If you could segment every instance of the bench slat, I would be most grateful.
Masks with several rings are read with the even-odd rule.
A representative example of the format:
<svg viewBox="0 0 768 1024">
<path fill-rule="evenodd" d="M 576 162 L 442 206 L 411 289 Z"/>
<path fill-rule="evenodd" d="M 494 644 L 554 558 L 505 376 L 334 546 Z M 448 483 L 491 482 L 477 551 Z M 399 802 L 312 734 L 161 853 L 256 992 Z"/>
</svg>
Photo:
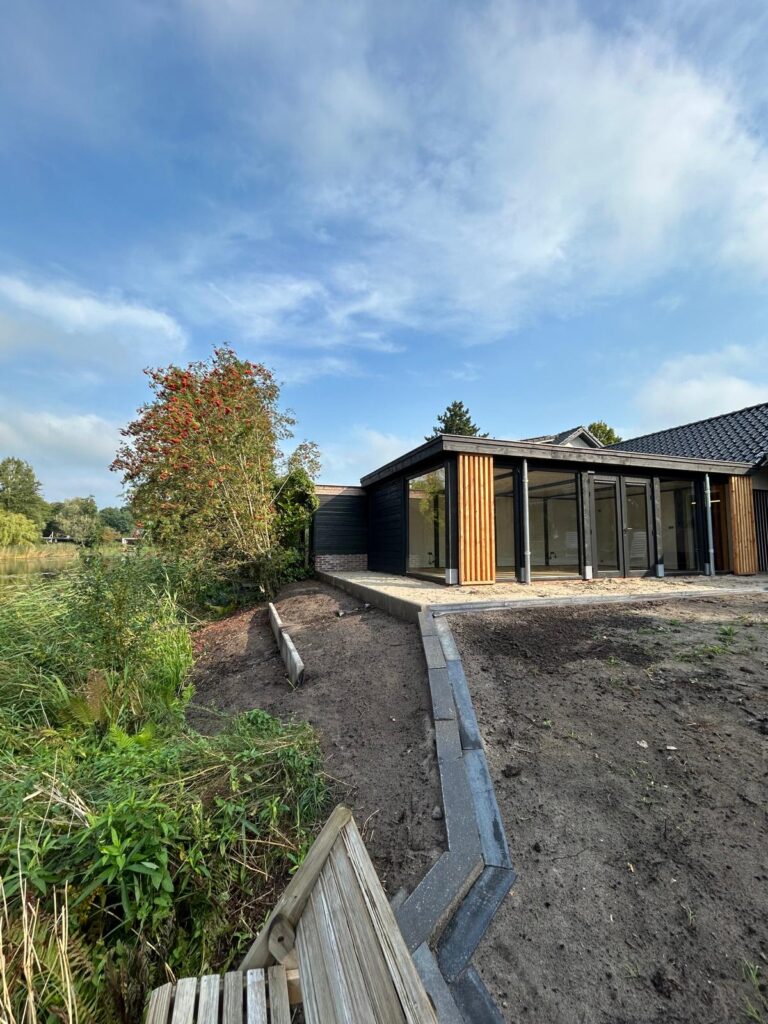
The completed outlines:
<svg viewBox="0 0 768 1024">
<path fill-rule="evenodd" d="M 365 980 L 365 987 L 373 1004 L 374 1020 L 401 1024 L 405 1020 L 400 1000 L 373 926 L 363 894 L 343 843 L 339 842 L 331 851 L 330 864 L 341 901 L 344 919 L 349 929 L 353 948 L 356 952 Z"/>
<path fill-rule="evenodd" d="M 352 818 L 341 831 L 341 836 L 363 892 L 375 930 L 380 941 L 396 988 L 402 1004 L 407 1024 L 437 1024 L 436 1017 L 406 946 L 390 906 L 370 860 L 355 822 Z"/>
<path fill-rule="evenodd" d="M 224 977 L 222 1009 L 222 1024 L 243 1024 L 243 976 L 241 972 L 227 972 Z"/>
<path fill-rule="evenodd" d="M 220 979 L 218 975 L 207 975 L 200 978 L 200 988 L 197 1020 L 197 1024 L 218 1024 Z"/>
<path fill-rule="evenodd" d="M 176 988 L 173 1007 L 172 1024 L 193 1024 L 195 1003 L 197 988 L 197 978 L 183 978 L 178 981 Z"/>
<path fill-rule="evenodd" d="M 281 965 L 268 968 L 268 981 L 271 1024 L 290 1024 L 291 1014 L 285 969 Z"/>
<path fill-rule="evenodd" d="M 173 991 L 174 986 L 169 982 L 153 990 L 150 999 L 146 1020 L 146 1024 L 167 1024 Z"/>
<path fill-rule="evenodd" d="M 295 936 L 299 960 L 299 970 L 302 986 L 304 1013 L 308 1024 L 345 1024 L 344 1019 L 338 1016 L 333 1000 L 313 907 L 311 901 L 306 904 Z"/>
<path fill-rule="evenodd" d="M 247 1024 L 268 1024 L 267 1012 L 265 978 L 263 969 L 249 970 L 246 975 L 247 1014 L 246 1018 Z"/>
</svg>

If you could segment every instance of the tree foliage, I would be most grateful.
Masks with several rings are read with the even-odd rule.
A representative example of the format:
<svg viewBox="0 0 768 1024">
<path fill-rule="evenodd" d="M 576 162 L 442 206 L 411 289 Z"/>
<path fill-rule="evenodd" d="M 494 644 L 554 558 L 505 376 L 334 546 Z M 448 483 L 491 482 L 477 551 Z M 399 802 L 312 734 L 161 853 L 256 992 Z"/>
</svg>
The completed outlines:
<svg viewBox="0 0 768 1024">
<path fill-rule="evenodd" d="M 41 485 L 31 465 L 19 458 L 8 457 L 0 461 L 0 509 L 25 516 L 41 528 L 45 522 L 47 511 L 47 505 L 40 493 Z"/>
<path fill-rule="evenodd" d="M 279 386 L 267 367 L 240 359 L 227 347 L 215 350 L 211 360 L 147 371 L 154 397 L 122 432 L 126 440 L 120 447 L 111 469 L 122 472 L 137 522 L 148 531 L 155 543 L 230 564 L 260 564 L 272 557 L 280 540 L 280 513 L 301 469 L 309 480 L 317 470 L 317 448 L 310 443 L 301 444 L 286 463 L 281 454 L 281 443 L 290 438 L 295 420 L 279 408 Z"/>
<path fill-rule="evenodd" d="M 83 545 L 92 545 L 100 539 L 101 527 L 96 502 L 92 496 L 72 498 L 58 504 L 52 523 L 54 532 L 58 533 L 71 538 L 77 543 Z"/>
<path fill-rule="evenodd" d="M 608 425 L 605 421 L 600 420 L 593 422 L 588 425 L 588 430 L 600 441 L 605 445 L 609 445 L 619 443 L 622 439 L 613 428 Z"/>
<path fill-rule="evenodd" d="M 121 507 L 108 507 L 102 508 L 99 512 L 99 518 L 103 527 L 114 531 L 117 535 L 124 536 L 128 536 L 132 534 L 135 528 L 135 522 L 131 510 L 126 506 Z"/>
<path fill-rule="evenodd" d="M 27 516 L 0 508 L 0 547 L 23 546 L 34 544 L 41 538 L 40 527 Z"/>
<path fill-rule="evenodd" d="M 437 423 L 431 435 L 426 436 L 424 440 L 429 440 L 441 434 L 488 437 L 487 433 L 480 433 L 479 427 L 472 421 L 469 411 L 462 401 L 454 401 L 447 406 L 444 412 L 437 417 Z"/>
</svg>

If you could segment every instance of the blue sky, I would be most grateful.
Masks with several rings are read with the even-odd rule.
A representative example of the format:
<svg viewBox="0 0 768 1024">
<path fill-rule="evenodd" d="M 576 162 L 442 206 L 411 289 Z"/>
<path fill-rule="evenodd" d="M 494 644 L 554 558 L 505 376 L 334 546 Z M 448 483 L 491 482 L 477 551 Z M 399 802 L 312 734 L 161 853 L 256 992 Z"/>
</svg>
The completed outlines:
<svg viewBox="0 0 768 1024">
<path fill-rule="evenodd" d="M 208 0 L 56 0 L 7 0 L 0 39 L 0 452 L 31 460 L 50 500 L 92 492 L 103 505 L 117 499 L 120 483 L 107 470 L 123 426 L 148 394 L 141 368 L 200 358 L 221 342 L 274 368 L 299 422 L 297 437 L 315 439 L 324 453 L 323 480 L 348 483 L 423 439 L 449 400 L 463 399 L 482 428 L 501 438 L 531 436 L 604 417 L 626 436 L 768 400 L 768 8 L 760 2 L 519 3 Z"/>
</svg>

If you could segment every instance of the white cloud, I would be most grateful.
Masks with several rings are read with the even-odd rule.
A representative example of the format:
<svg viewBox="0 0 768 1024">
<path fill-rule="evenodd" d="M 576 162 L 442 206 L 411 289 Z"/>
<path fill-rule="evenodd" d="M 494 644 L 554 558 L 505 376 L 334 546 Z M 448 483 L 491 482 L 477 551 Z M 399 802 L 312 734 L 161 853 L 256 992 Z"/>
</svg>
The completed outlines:
<svg viewBox="0 0 768 1024">
<path fill-rule="evenodd" d="M 73 286 L 54 283 L 34 284 L 18 276 L 0 273 L 0 353 L 15 350 L 43 350 L 63 359 L 81 358 L 119 370 L 126 364 L 177 355 L 185 349 L 186 336 L 176 319 L 164 311 L 139 303 L 129 302 L 116 295 L 98 295 Z"/>
<path fill-rule="evenodd" d="M 622 435 L 629 437 L 729 412 L 768 400 L 768 343 L 751 346 L 732 345 L 714 352 L 684 355 L 665 361 L 656 373 L 642 383 L 633 400 L 637 426 L 619 430 Z"/>
<path fill-rule="evenodd" d="M 426 5 L 417 11 L 399 5 L 392 20 L 370 5 L 289 4 L 276 18 L 266 18 L 263 7 L 233 1 L 224 6 L 199 0 L 191 7 L 208 18 L 213 47 L 223 47 L 241 75 L 253 150 L 260 155 L 265 139 L 289 152 L 300 180 L 308 234 L 346 239 L 345 257 L 368 284 L 359 298 L 335 304 L 340 317 L 363 314 L 379 325 L 427 326 L 473 342 L 499 337 L 542 311 L 568 312 L 692 263 L 768 277 L 768 155 L 741 94 L 721 71 L 709 75 L 666 29 L 665 19 L 600 29 L 570 5 L 496 2 L 468 8 Z M 248 71 L 258 52 L 273 74 L 268 114 Z M 409 43 L 426 23 L 431 29 L 428 57 L 415 57 Z M 319 280 L 328 291 L 343 269 L 335 248 Z"/>
<path fill-rule="evenodd" d="M 121 439 L 119 425 L 100 416 L 90 413 L 57 414 L 44 409 L 32 410 L 19 408 L 4 398 L 0 403 L 0 457 L 12 455 L 30 462 L 43 483 L 44 494 L 48 500 L 59 500 L 79 494 L 94 493 L 102 503 L 111 502 L 121 489 L 117 475 L 111 478 L 108 469 Z"/>
<path fill-rule="evenodd" d="M 321 476 L 322 482 L 339 484 L 356 485 L 362 477 L 422 443 L 424 438 L 409 437 L 383 432 L 365 426 L 358 426 L 352 429 L 345 443 L 331 443 L 321 444 L 322 471 Z"/>
</svg>

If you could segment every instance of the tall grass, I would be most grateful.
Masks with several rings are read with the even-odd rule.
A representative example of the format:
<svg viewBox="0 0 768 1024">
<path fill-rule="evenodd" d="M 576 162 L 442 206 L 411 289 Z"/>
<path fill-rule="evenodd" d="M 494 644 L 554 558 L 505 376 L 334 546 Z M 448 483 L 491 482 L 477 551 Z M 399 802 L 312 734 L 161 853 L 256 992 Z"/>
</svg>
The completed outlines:
<svg viewBox="0 0 768 1024">
<path fill-rule="evenodd" d="M 147 989 L 174 973 L 198 973 L 227 966 L 252 935 L 284 877 L 303 856 L 325 797 L 316 738 L 307 725 L 284 726 L 258 709 L 236 718 L 218 736 L 206 738 L 185 727 L 184 708 L 192 693 L 187 680 L 192 661 L 189 625 L 166 569 L 157 559 L 133 553 L 119 560 L 90 556 L 49 583 L 32 581 L 0 593 L 0 875 L 4 880 L 0 941 L 1 1005 L 9 1022 L 43 1019 L 75 1021 L 78 1006 L 94 1021 L 139 1021 Z M 40 963 L 33 1004 L 29 1004 L 29 962 Z M 61 962 L 71 952 L 79 966 L 65 979 Z"/>
</svg>

